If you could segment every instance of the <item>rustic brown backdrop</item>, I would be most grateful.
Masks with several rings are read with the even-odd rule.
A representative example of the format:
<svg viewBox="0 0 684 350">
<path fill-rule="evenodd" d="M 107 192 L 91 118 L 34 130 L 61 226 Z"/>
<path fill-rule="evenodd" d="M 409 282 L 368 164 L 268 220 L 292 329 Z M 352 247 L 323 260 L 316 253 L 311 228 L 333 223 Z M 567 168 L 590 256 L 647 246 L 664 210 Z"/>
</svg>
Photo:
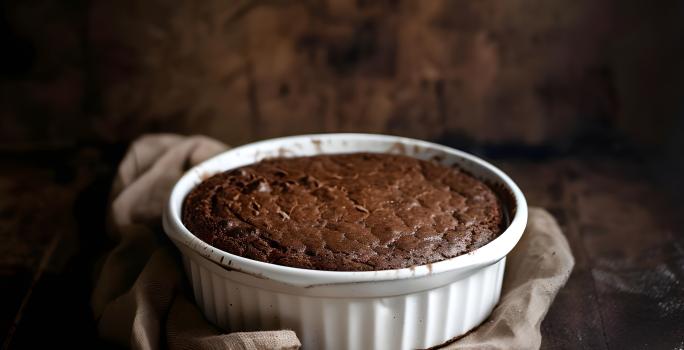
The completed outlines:
<svg viewBox="0 0 684 350">
<path fill-rule="evenodd" d="M 98 262 L 113 243 L 106 236 L 105 218 L 111 179 L 130 141 L 147 132 L 202 133 L 233 145 L 268 137 L 311 132 L 356 131 L 390 133 L 433 140 L 470 151 L 495 162 L 519 183 L 531 204 L 547 208 L 558 219 L 575 254 L 576 267 L 541 326 L 544 349 L 684 348 L 684 201 L 684 19 L 684 2 L 675 0 L 646 1 L 636 0 L 452 0 L 202 1 L 180 0 L 0 0 L 0 348 L 78 347 L 109 348 L 99 340 L 88 302 Z"/>
<path fill-rule="evenodd" d="M 125 142 L 145 132 L 166 131 L 207 134 L 233 144 L 280 135 L 314 132 L 352 131 L 383 132 L 430 139 L 458 137 L 477 142 L 569 145 L 586 135 L 617 134 L 645 146 L 661 146 L 673 137 L 672 130 L 683 128 L 675 116 L 683 116 L 684 40 L 681 1 L 665 0 L 652 4 L 635 0 L 574 1 L 522 0 L 504 1 L 366 1 L 340 0 L 318 1 L 134 1 L 15 1 L 3 1 L 3 68 L 0 145 L 7 147 L 70 145 L 86 139 Z"/>
</svg>

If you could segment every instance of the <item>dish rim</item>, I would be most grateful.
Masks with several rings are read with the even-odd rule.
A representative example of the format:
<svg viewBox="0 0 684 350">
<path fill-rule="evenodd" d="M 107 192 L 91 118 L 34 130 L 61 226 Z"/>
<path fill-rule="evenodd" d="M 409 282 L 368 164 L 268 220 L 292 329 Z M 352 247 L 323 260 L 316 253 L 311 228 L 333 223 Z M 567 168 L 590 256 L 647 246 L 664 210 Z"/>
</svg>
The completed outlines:
<svg viewBox="0 0 684 350">
<path fill-rule="evenodd" d="M 243 145 L 218 154 L 189 169 L 173 186 L 163 214 L 163 225 L 165 233 L 177 244 L 181 244 L 227 270 L 242 272 L 260 278 L 270 279 L 287 284 L 307 287 L 318 285 L 373 282 L 420 278 L 447 272 L 467 273 L 479 267 L 493 264 L 506 256 L 518 242 L 522 235 L 527 222 L 528 210 L 525 197 L 515 182 L 505 173 L 490 163 L 474 155 L 446 146 L 426 141 L 396 136 L 377 134 L 349 133 L 329 133 L 300 135 L 268 139 Z M 212 173 L 237 168 L 220 166 L 221 160 L 260 148 L 272 149 L 274 145 L 293 144 L 300 142 L 315 142 L 324 142 L 328 140 L 352 142 L 356 140 L 375 141 L 399 144 L 409 147 L 418 147 L 467 162 L 479 171 L 487 174 L 505 187 L 512 197 L 515 209 L 507 228 L 493 240 L 483 246 L 464 254 L 437 262 L 398 269 L 370 271 L 333 271 L 308 269 L 292 267 L 254 260 L 226 252 L 207 244 L 189 231 L 180 219 L 182 206 L 185 197 L 206 175 L 207 168 L 215 168 Z M 318 149 L 317 154 L 351 153 L 349 152 L 324 152 Z M 261 160 L 256 159 L 249 164 Z"/>
</svg>

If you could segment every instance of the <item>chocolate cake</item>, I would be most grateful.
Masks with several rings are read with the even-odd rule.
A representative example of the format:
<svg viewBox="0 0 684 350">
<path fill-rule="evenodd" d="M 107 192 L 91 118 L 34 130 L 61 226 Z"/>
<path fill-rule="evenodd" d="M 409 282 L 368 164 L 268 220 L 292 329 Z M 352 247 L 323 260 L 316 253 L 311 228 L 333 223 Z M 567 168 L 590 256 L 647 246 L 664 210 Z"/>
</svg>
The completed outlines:
<svg viewBox="0 0 684 350">
<path fill-rule="evenodd" d="M 459 168 L 399 155 L 357 153 L 349 154 L 271 159 L 211 176 L 193 189 L 184 200 L 181 220 L 191 232 L 208 244 L 230 253 L 259 261 L 294 267 L 321 270 L 350 271 L 397 269 L 437 262 L 463 254 L 482 246 L 498 236 L 506 228 L 502 205 L 492 189 Z"/>
</svg>

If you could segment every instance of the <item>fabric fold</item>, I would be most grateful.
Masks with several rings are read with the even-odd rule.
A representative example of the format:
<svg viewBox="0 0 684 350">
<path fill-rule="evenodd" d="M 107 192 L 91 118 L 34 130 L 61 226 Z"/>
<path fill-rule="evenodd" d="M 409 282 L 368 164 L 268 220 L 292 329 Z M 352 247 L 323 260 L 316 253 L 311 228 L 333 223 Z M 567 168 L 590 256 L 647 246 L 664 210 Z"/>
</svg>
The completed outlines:
<svg viewBox="0 0 684 350">
<path fill-rule="evenodd" d="M 206 321 L 197 307 L 184 275 L 178 252 L 162 231 L 161 214 L 172 187 L 185 171 L 202 161 L 227 149 L 223 143 L 201 136 L 184 136 L 166 134 L 144 136 L 132 144 L 119 167 L 113 186 L 108 224 L 110 236 L 118 243 L 104 260 L 91 300 L 101 338 L 135 349 L 285 349 L 298 349 L 301 345 L 295 333 L 289 330 L 253 332 L 240 332 L 225 334 Z M 568 244 L 557 223 L 549 213 L 540 208 L 530 208 L 528 226 L 520 242 L 508 256 L 505 278 L 500 302 L 487 321 L 463 337 L 437 348 L 448 349 L 536 349 L 541 345 L 540 324 L 559 289 L 565 284 L 575 264 Z"/>
</svg>

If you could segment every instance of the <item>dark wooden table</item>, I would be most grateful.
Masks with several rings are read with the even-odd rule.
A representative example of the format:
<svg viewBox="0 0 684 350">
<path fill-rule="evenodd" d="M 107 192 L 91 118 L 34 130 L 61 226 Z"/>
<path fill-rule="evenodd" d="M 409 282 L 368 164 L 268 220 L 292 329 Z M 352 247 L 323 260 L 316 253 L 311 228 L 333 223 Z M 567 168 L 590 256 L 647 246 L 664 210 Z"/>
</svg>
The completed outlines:
<svg viewBox="0 0 684 350">
<path fill-rule="evenodd" d="M 682 205 L 667 185 L 660 182 L 652 168 L 634 156 L 614 153 L 575 152 L 539 156 L 519 153 L 488 157 L 506 171 L 520 184 L 530 204 L 547 208 L 561 224 L 575 254 L 576 266 L 568 283 L 560 292 L 542 325 L 543 349 L 684 349 L 684 247 Z M 107 238 L 104 221 L 109 187 L 116 165 L 125 147 L 97 145 L 54 151 L 5 152 L 0 163 L 0 329 L 2 348 L 20 349 L 48 345 L 59 347 L 82 345 L 101 348 L 112 346 L 98 340 L 89 305 L 90 292 L 94 280 L 93 273 L 102 255 L 112 244 Z"/>
</svg>

